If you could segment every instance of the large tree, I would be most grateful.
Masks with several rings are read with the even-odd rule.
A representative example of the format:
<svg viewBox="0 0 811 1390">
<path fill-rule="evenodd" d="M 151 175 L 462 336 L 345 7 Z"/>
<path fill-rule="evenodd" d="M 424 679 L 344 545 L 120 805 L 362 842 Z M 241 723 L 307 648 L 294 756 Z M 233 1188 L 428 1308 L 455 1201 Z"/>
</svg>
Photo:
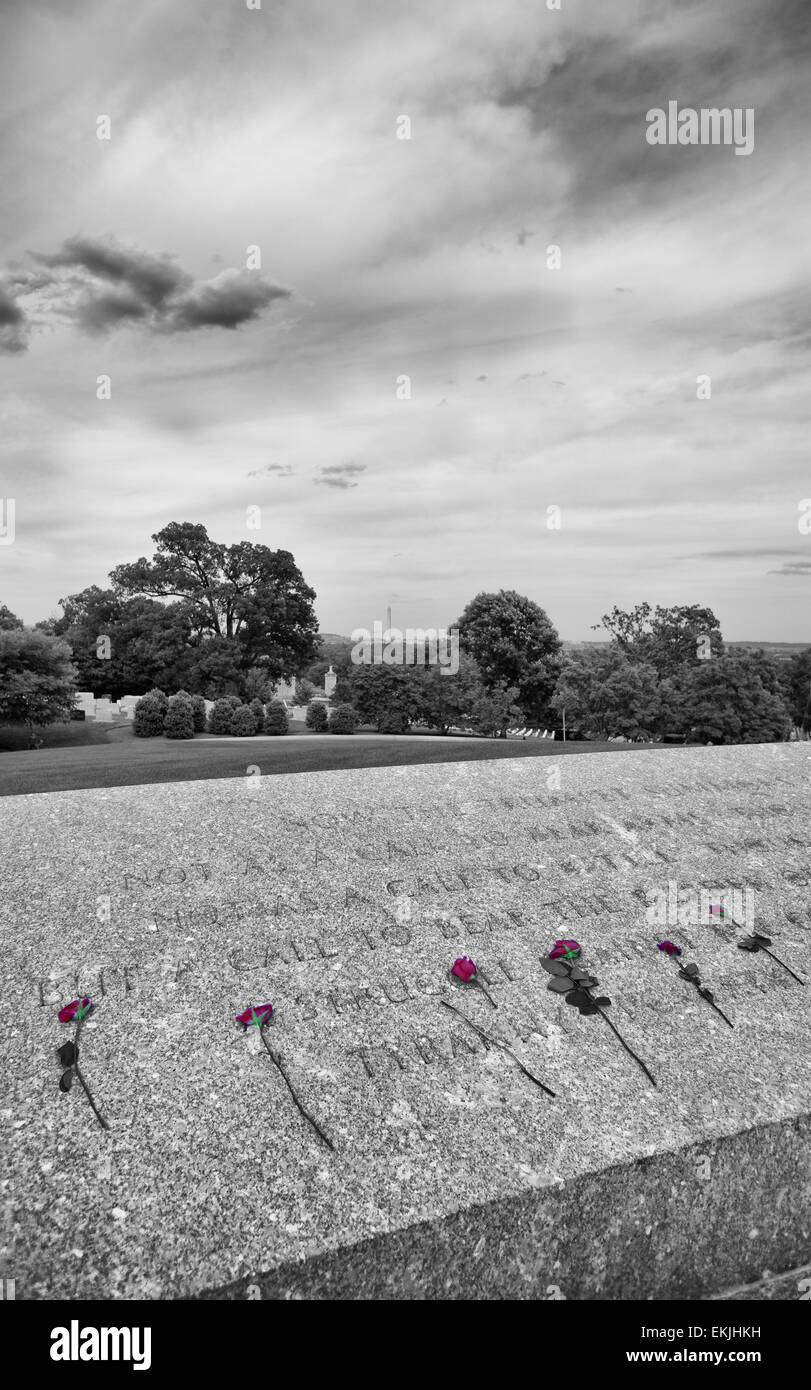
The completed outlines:
<svg viewBox="0 0 811 1390">
<path fill-rule="evenodd" d="M 611 645 L 577 651 L 565 660 L 551 703 L 557 711 L 564 712 L 568 722 L 601 739 L 619 736 L 630 738 L 655 736 L 663 721 L 663 701 L 656 670 L 650 663 L 631 661 L 621 647 Z"/>
<path fill-rule="evenodd" d="M 560 668 L 559 653 L 562 645 L 557 632 L 544 610 L 528 598 L 513 591 L 502 590 L 496 593 L 479 593 L 467 606 L 456 624 L 460 634 L 460 645 L 477 663 L 485 688 L 492 692 L 514 688 L 524 717 L 533 722 L 548 718 L 549 704 Z M 504 738 L 510 716 L 505 713 L 500 734 Z M 505 711 L 512 702 L 503 702 Z"/>
<path fill-rule="evenodd" d="M 473 727 L 473 709 L 484 709 L 482 702 L 488 694 L 483 684 L 480 672 L 475 660 L 464 652 L 459 652 L 459 670 L 453 674 L 445 674 L 439 665 L 425 665 L 415 668 L 421 696 L 420 721 L 428 727 L 436 729 L 442 734 L 446 734 L 451 726 L 463 728 Z"/>
<path fill-rule="evenodd" d="M 655 668 L 660 678 L 672 676 L 685 665 L 720 656 L 724 649 L 720 623 L 710 608 L 697 605 L 664 607 L 658 604 L 654 609 L 645 601 L 628 612 L 615 607 L 594 626 L 595 631 L 601 626 L 609 633 L 612 640 L 630 660 L 648 663 Z"/>
<path fill-rule="evenodd" d="M 23 622 L 5 605 L 0 602 L 0 631 L 7 630 L 21 630 L 24 626 Z"/>
<path fill-rule="evenodd" d="M 41 631 L 8 628 L 0 630 L 0 723 L 23 723 L 28 727 L 30 746 L 35 747 L 38 741 L 35 734 L 36 727 L 69 718 L 75 701 L 76 685 L 76 670 L 71 661 L 71 652 L 67 644 Z"/>
<path fill-rule="evenodd" d="M 404 732 L 412 723 L 421 721 L 423 710 L 422 671 L 418 668 L 402 665 L 372 664 L 352 664 L 340 675 L 334 694 L 334 703 L 351 703 L 363 723 L 389 727 L 400 726 Z"/>
<path fill-rule="evenodd" d="M 760 652 L 743 651 L 685 668 L 672 684 L 678 708 L 678 718 L 689 739 L 713 743 L 749 743 L 778 741 L 788 738 L 791 726 L 791 716 L 780 689 L 778 676 L 773 663 Z"/>
<path fill-rule="evenodd" d="M 155 687 L 175 689 L 185 686 L 191 678 L 195 691 L 201 687 L 193 678 L 190 625 L 181 604 L 164 604 L 155 599 L 138 598 L 126 600 L 112 590 L 91 586 L 83 591 L 60 600 L 64 615 L 52 623 L 52 632 L 69 643 L 77 667 L 80 687 L 117 698 L 124 694 L 139 694 Z"/>
<path fill-rule="evenodd" d="M 249 542 L 239 542 L 229 546 L 211 540 L 204 525 L 172 522 L 152 537 L 157 546 L 155 557 L 119 566 L 110 574 L 115 591 L 122 596 L 151 596 L 179 599 L 192 630 L 201 644 L 210 638 L 232 643 L 241 671 L 259 665 L 273 682 L 288 677 L 316 656 L 317 621 L 312 607 L 316 594 L 305 582 L 290 553 Z"/>
</svg>

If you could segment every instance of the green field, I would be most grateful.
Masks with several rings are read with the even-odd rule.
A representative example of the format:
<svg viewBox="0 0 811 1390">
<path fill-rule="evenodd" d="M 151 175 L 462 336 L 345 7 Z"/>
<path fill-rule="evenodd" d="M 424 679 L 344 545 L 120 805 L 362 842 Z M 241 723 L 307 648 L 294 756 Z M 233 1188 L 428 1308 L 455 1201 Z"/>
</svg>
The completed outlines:
<svg viewBox="0 0 811 1390">
<path fill-rule="evenodd" d="M 227 739 L 201 735 L 186 742 L 164 738 L 135 739 L 129 726 L 107 725 L 102 736 L 74 740 L 72 747 L 60 739 L 59 728 L 86 731 L 81 723 L 67 726 L 51 726 L 52 744 L 34 751 L 15 744 L 11 751 L 0 752 L 0 796 L 67 790 L 246 776 L 248 767 L 258 766 L 263 775 L 373 767 L 523 757 L 559 757 L 601 751 L 616 753 L 662 746 L 488 739 L 473 736 L 441 737 L 427 733 L 395 736 L 365 733 L 348 736 L 309 734 L 295 737 Z"/>
</svg>

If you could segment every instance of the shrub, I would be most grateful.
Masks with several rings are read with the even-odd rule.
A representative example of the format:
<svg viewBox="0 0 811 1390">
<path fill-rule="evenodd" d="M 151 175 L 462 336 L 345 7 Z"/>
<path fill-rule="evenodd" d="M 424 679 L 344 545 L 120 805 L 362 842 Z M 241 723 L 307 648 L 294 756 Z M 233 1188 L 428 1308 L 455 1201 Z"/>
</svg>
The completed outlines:
<svg viewBox="0 0 811 1390">
<path fill-rule="evenodd" d="M 133 724 L 134 737 L 155 737 L 163 734 L 166 709 L 151 693 L 140 698 L 134 707 Z M 168 700 L 165 706 L 168 710 Z"/>
<path fill-rule="evenodd" d="M 164 731 L 167 738 L 178 739 L 192 738 L 194 734 L 194 723 L 191 699 L 188 695 L 179 692 L 168 701 L 168 707 L 164 723 Z"/>
<path fill-rule="evenodd" d="M 353 707 L 348 704 L 340 704 L 331 711 L 329 719 L 329 732 L 337 734 L 354 734 L 358 724 L 358 717 Z"/>
<path fill-rule="evenodd" d="M 207 717 L 205 700 L 202 695 L 195 695 L 191 697 L 193 722 L 194 732 L 205 732 Z"/>
<path fill-rule="evenodd" d="M 234 709 L 229 699 L 220 699 L 215 702 L 210 712 L 208 724 L 209 732 L 220 735 L 231 734 L 233 730 Z"/>
<path fill-rule="evenodd" d="M 289 725 L 287 710 L 281 701 L 275 700 L 270 702 L 264 724 L 264 733 L 271 735 L 283 735 L 288 733 Z"/>
<path fill-rule="evenodd" d="M 257 734 L 262 733 L 265 716 L 264 706 L 260 698 L 253 698 L 248 707 L 251 711 L 254 717 L 255 725 L 255 731 Z"/>
<path fill-rule="evenodd" d="M 161 708 L 164 718 L 168 707 L 168 698 L 164 692 L 158 688 L 153 688 L 147 692 L 143 698 L 148 698 L 157 702 Z"/>
<path fill-rule="evenodd" d="M 232 734 L 240 736 L 253 736 L 257 733 L 255 716 L 250 706 L 244 705 L 233 712 L 232 725 Z"/>
<path fill-rule="evenodd" d="M 377 725 L 378 732 L 388 734 L 404 734 L 408 726 L 408 721 L 406 715 L 396 712 L 389 712 L 380 716 Z"/>
<path fill-rule="evenodd" d="M 223 698 L 231 705 L 234 710 L 241 708 L 243 703 L 240 697 L 236 695 L 230 695 Z"/>
<path fill-rule="evenodd" d="M 328 716 L 326 707 L 323 702 L 311 702 L 308 706 L 306 711 L 305 720 L 306 727 L 315 732 L 326 732 L 328 724 Z"/>
</svg>

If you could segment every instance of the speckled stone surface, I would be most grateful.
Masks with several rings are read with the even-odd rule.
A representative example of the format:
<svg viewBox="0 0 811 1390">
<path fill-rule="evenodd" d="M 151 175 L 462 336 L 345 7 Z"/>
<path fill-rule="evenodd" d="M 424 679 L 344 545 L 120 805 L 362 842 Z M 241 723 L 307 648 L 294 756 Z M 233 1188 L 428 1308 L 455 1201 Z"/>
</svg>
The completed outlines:
<svg viewBox="0 0 811 1390">
<path fill-rule="evenodd" d="M 809 979 L 811 762 L 803 744 L 348 771 L 11 797 L 0 802 L 4 1089 L 1 1276 L 16 1279 L 16 1298 L 331 1297 L 697 1298 L 801 1266 L 809 1259 L 809 993 L 766 957 L 736 950 L 737 931 L 725 921 L 653 923 L 648 908 L 657 889 L 689 915 L 690 893 L 737 891 L 790 967 Z M 651 1085 L 600 1018 L 584 1018 L 547 990 L 540 959 L 559 936 L 577 938 L 612 1005 L 612 1021 L 658 1079 Z M 81 1042 L 82 1068 L 111 1129 L 102 1131 L 79 1088 L 60 1095 L 54 1048 L 73 1035 L 56 1010 L 81 992 L 98 1003 Z M 336 1145 L 331 1153 L 297 1111 L 273 1063 L 236 1028 L 234 1014 L 269 999 L 277 1010 L 269 1035 L 304 1103 Z M 663 934 L 679 941 L 735 1026 L 730 1030 L 654 947 Z M 440 1003 L 444 997 L 514 1053 L 557 1094 L 553 1101 Z M 498 1008 L 475 989 L 450 984 L 446 970 L 459 953 L 476 959 Z"/>
</svg>

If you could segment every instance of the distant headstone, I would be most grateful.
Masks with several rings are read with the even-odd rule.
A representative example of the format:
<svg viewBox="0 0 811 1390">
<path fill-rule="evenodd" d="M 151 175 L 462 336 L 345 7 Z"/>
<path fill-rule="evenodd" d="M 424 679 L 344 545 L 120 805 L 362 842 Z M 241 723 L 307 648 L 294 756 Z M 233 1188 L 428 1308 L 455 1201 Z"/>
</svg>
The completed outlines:
<svg viewBox="0 0 811 1390">
<path fill-rule="evenodd" d="M 113 717 L 112 706 L 112 701 L 108 698 L 103 698 L 95 700 L 95 717 L 98 722 L 111 722 Z"/>
<path fill-rule="evenodd" d="M 332 664 L 329 669 L 324 678 L 325 684 L 325 692 L 327 697 L 331 697 L 335 689 L 338 679 L 337 674 L 333 671 Z"/>
<path fill-rule="evenodd" d="M 295 681 L 289 681 L 283 680 L 276 683 L 273 689 L 272 698 L 285 702 L 292 703 L 295 699 Z"/>
</svg>

